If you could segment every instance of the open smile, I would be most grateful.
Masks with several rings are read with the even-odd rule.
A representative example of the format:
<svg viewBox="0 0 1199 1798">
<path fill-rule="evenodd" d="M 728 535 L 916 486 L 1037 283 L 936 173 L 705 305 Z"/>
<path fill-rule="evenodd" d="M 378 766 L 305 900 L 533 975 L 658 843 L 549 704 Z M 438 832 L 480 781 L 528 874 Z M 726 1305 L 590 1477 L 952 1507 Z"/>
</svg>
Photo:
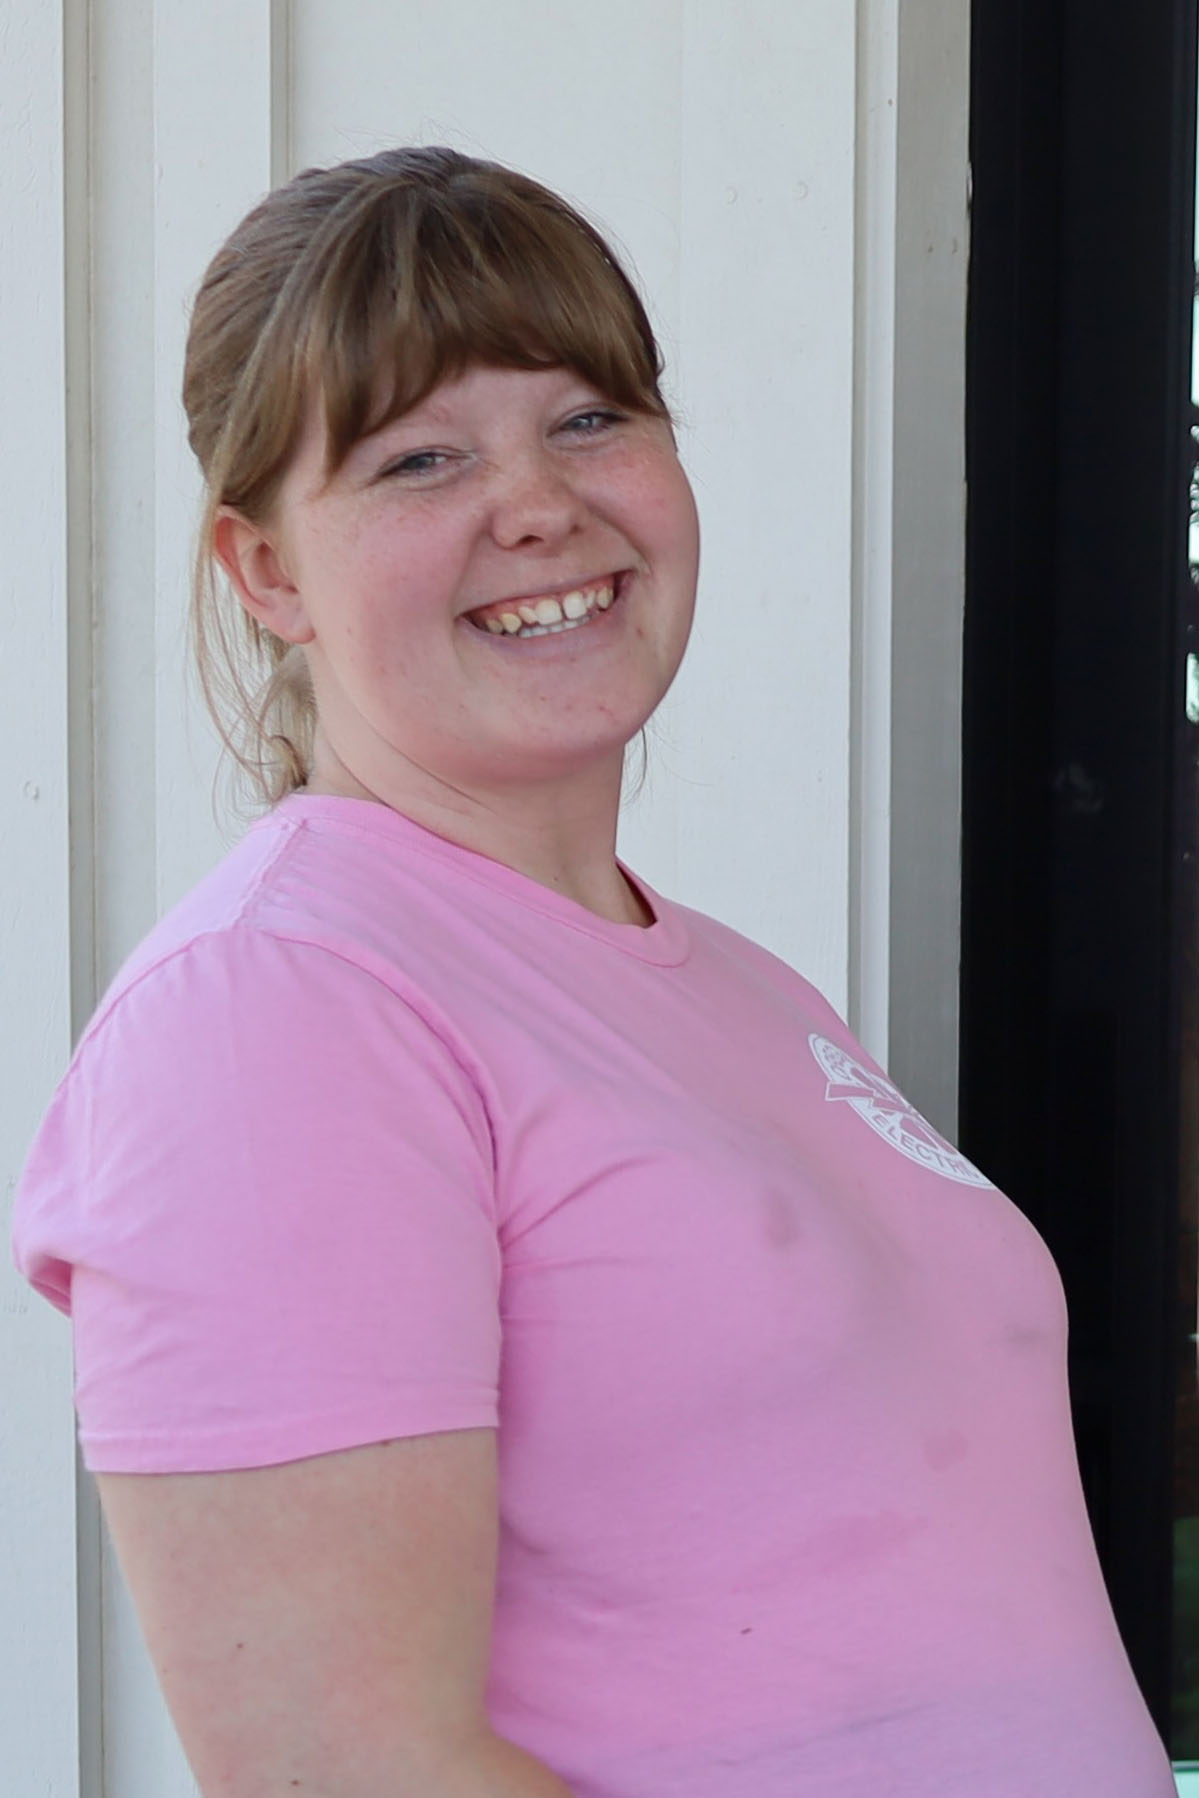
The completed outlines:
<svg viewBox="0 0 1199 1798">
<path fill-rule="evenodd" d="M 603 577 L 555 595 L 547 594 L 494 602 L 465 614 L 475 628 L 493 635 L 523 639 L 561 633 L 587 626 L 610 609 L 620 597 L 625 581 L 623 573 Z"/>
</svg>

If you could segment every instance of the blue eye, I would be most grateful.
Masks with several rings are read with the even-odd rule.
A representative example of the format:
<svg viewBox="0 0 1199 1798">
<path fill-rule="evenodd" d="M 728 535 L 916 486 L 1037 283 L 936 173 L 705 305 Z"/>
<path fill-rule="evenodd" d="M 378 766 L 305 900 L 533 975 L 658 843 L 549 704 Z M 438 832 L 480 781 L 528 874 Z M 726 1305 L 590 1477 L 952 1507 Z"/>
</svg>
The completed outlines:
<svg viewBox="0 0 1199 1798">
<path fill-rule="evenodd" d="M 434 472 L 447 460 L 445 452 L 430 450 L 408 453 L 385 465 L 380 469 L 378 478 L 382 479 L 397 476 L 410 476 L 415 477 Z"/>
<path fill-rule="evenodd" d="M 603 407 L 595 407 L 574 415 L 568 420 L 563 428 L 584 435 L 598 434 L 615 425 L 624 422 L 627 415 L 613 408 Z"/>
</svg>

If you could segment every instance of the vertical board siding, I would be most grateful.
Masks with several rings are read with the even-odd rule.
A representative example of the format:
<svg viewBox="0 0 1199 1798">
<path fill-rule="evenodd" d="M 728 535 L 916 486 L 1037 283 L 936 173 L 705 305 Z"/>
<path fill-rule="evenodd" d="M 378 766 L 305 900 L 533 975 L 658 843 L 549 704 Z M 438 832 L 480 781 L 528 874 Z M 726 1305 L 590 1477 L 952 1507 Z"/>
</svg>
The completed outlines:
<svg viewBox="0 0 1199 1798">
<path fill-rule="evenodd" d="M 188 674 L 186 615 L 201 484 L 186 441 L 180 393 L 189 305 L 207 262 L 237 221 L 272 184 L 272 6 L 268 0 L 208 0 L 200 7 L 183 0 L 155 0 L 152 95 L 155 177 L 153 223 L 154 496 L 153 511 L 156 707 L 154 756 L 157 910 L 164 910 L 196 881 L 220 855 L 227 841 L 211 815 L 214 737 Z"/>
<path fill-rule="evenodd" d="M 942 195 L 934 226 L 953 237 L 955 181 L 964 189 L 965 70 L 958 65 L 969 0 L 937 0 L 950 42 L 922 75 L 917 49 L 902 63 L 900 1 L 682 0 L 563 0 L 411 0 L 73 0 L 66 13 L 85 78 L 66 87 L 88 119 L 64 134 L 62 24 L 57 6 L 13 0 L 0 18 L 0 257 L 30 276 L 0 285 L 6 411 L 26 424 L 3 444 L 13 508 L 0 574 L 4 635 L 0 830 L 19 878 L 0 888 L 0 969 L 5 1077 L 0 1153 L 7 1190 L 70 1046 L 72 1024 L 155 918 L 214 862 L 237 827 L 212 815 L 216 743 L 187 673 L 185 620 L 199 483 L 187 449 L 179 393 L 188 305 L 206 260 L 256 196 L 295 169 L 400 142 L 441 141 L 518 165 L 570 195 L 613 236 L 649 299 L 706 532 L 699 616 L 685 673 L 651 728 L 649 781 L 622 821 L 622 852 L 658 886 L 743 928 L 816 979 L 885 1059 L 888 1035 L 902 1044 L 908 1081 L 940 1105 L 954 1066 L 943 993 L 957 930 L 944 937 L 956 881 L 956 693 L 950 665 L 960 609 L 952 503 L 963 264 L 946 251 L 928 273 L 906 181 Z M 0 1783 L 50 1798 L 196 1798 L 120 1577 L 83 1487 L 77 1559 L 68 1330 L 0 1265 L 0 1560 Z M 81 260 L 89 314 L 73 321 L 90 443 L 67 460 L 68 254 Z M 948 803 L 954 813 L 916 831 L 939 893 L 934 930 L 892 864 L 911 849 L 913 823 Z M 103 1746 L 89 1722 L 79 1785 L 76 1598 L 96 1697 L 103 1686 Z M 895 376 L 908 341 L 941 371 L 931 418 Z M 64 248 L 64 142 L 87 151 L 73 240 Z M 941 996 L 932 1037 L 920 1038 L 925 976 Z M 896 454 L 932 457 L 897 487 Z M 69 544 L 88 565 L 71 587 Z M 897 1036 L 892 993 L 911 1014 Z M 896 788 L 895 732 L 906 744 Z"/>
<path fill-rule="evenodd" d="M 156 487 L 154 413 L 156 388 L 153 281 L 155 166 L 153 96 L 154 0 L 105 0 L 95 7 L 91 49 L 92 386 L 92 535 L 95 596 L 94 672 L 95 942 L 97 988 L 104 990 L 120 963 L 155 919 L 157 900 L 155 805 L 156 678 L 154 513 Z"/>
<path fill-rule="evenodd" d="M 0 380 L 8 429 L 0 436 L 0 489 L 5 507 L 0 592 L 4 653 L 0 660 L 0 832 L 6 871 L 0 892 L 0 1164 L 5 1219 L 25 1148 L 70 1050 L 71 1000 L 69 827 L 66 307 L 64 223 L 64 35 L 61 8 L 41 0 L 10 0 L 0 18 L 0 66 L 4 71 L 4 103 L 0 108 L 0 268 L 25 271 L 28 279 L 0 281 Z M 74 1449 L 69 1339 L 61 1322 L 17 1280 L 6 1254 L 0 1258 L 0 1523 L 0 1734 L 3 1782 L 15 1792 L 74 1798 L 78 1790 Z"/>
<path fill-rule="evenodd" d="M 671 720 L 676 742 L 662 805 L 679 817 L 678 885 L 685 896 L 765 943 L 815 981 L 842 1012 L 848 996 L 855 106 L 854 14 L 838 0 L 760 0 L 732 9 L 718 0 L 688 6 L 683 43 L 680 361 L 689 430 L 684 444 L 706 528 L 701 598 L 691 661 Z"/>
</svg>

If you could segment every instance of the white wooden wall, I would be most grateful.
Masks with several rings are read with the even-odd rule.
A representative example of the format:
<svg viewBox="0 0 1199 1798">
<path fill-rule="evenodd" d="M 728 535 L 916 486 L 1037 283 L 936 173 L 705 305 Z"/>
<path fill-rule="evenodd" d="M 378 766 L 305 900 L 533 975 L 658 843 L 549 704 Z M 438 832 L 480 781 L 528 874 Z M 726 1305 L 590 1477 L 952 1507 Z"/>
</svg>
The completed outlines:
<svg viewBox="0 0 1199 1798">
<path fill-rule="evenodd" d="M 649 788 L 625 816 L 623 852 L 654 884 L 743 928 L 813 975 L 933 1118 L 952 1131 L 955 1076 L 968 0 L 555 0 L 0 0 L 0 350 L 4 412 L 0 592 L 0 1020 L 0 1176 L 9 1192 L 37 1118 L 98 993 L 149 922 L 222 852 L 210 805 L 214 742 L 184 679 L 183 620 L 196 493 L 177 396 L 188 297 L 211 251 L 260 192 L 296 168 L 401 141 L 442 141 L 517 164 L 577 199 L 625 248 L 649 295 L 704 521 L 705 550 L 697 633 L 684 675 L 651 734 Z M 74 1479 L 67 1330 L 2 1266 L 0 1284 L 0 1789 L 55 1798 L 190 1798 L 193 1789 L 162 1711 L 84 1479 Z"/>
</svg>

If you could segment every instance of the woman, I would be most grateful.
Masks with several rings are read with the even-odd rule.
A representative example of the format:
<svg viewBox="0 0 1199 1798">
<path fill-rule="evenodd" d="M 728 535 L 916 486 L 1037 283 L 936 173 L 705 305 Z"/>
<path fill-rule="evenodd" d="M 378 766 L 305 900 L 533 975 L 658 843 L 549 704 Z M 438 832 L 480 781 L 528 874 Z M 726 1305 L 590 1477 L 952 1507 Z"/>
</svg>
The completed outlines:
<svg viewBox="0 0 1199 1798">
<path fill-rule="evenodd" d="M 204 531 L 271 672 L 238 750 L 272 807 L 124 967 L 87 1030 L 34 1146 L 18 1202 L 16 1252 L 29 1279 L 74 1317 L 82 1441 L 172 1710 L 205 1798 L 551 1798 L 1040 1798 L 1167 1798 L 1173 1783 L 1119 1645 L 1091 1543 L 1070 1442 L 1060 1284 L 1024 1218 L 915 1115 L 807 982 L 732 931 L 656 896 L 615 859 L 624 750 L 670 687 L 688 636 L 698 566 L 696 517 L 658 385 L 659 356 L 641 306 L 607 246 L 561 201 L 518 175 L 441 150 L 404 150 L 302 176 L 252 213 L 213 262 L 196 302 L 184 394 L 210 497 Z M 210 691 L 231 637 L 202 581 L 198 636 Z"/>
</svg>

